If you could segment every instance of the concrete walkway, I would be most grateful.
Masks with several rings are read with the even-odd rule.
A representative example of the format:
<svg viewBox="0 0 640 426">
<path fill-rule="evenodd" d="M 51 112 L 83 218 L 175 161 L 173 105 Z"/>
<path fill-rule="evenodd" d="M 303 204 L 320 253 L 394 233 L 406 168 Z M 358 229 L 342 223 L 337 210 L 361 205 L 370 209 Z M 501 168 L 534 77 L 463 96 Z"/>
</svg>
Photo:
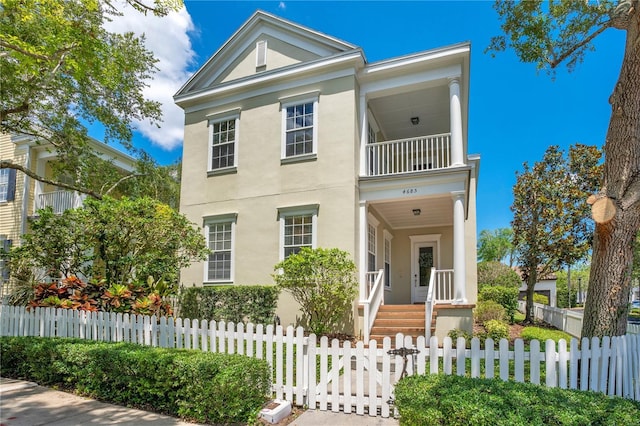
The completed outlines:
<svg viewBox="0 0 640 426">
<path fill-rule="evenodd" d="M 197 424 L 185 422 L 173 417 L 100 402 L 87 398 L 39 386 L 34 383 L 3 378 L 0 378 L 0 426 L 29 426 L 52 425 L 64 426 L 87 425 L 143 425 L 147 424 L 155 426 L 193 426 Z M 345 425 L 352 426 L 390 426 L 399 424 L 397 420 L 351 414 L 335 413 L 315 410 L 307 410 L 289 424 L 299 426 Z"/>
</svg>

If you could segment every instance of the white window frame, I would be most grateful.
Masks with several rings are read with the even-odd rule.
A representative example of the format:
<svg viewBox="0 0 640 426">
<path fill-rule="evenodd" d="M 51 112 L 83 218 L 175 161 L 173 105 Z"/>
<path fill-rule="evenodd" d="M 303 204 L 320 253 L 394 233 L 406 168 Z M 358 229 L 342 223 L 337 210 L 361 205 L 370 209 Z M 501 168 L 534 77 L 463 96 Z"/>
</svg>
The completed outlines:
<svg viewBox="0 0 640 426">
<path fill-rule="evenodd" d="M 379 221 L 375 217 L 369 213 L 368 215 L 367 228 L 367 266 L 368 272 L 378 272 L 377 242 L 377 229 L 379 225 Z M 373 270 L 371 270 L 370 259 L 370 255 L 373 255 L 373 259 L 374 263 Z"/>
<path fill-rule="evenodd" d="M 207 168 L 208 174 L 223 174 L 233 172 L 237 170 L 238 160 L 238 144 L 240 133 L 239 125 L 240 117 L 240 113 L 232 113 L 234 114 L 229 114 L 211 117 L 208 122 L 208 149 Z M 226 121 L 235 121 L 235 136 L 233 144 L 234 150 L 233 165 L 219 168 L 213 168 L 213 147 L 214 125 Z"/>
<path fill-rule="evenodd" d="M 285 254 L 285 222 L 287 218 L 298 216 L 311 216 L 312 220 L 312 239 L 311 248 L 317 248 L 317 239 L 318 215 L 319 205 L 316 204 L 312 205 L 298 206 L 278 208 L 279 228 L 279 257 L 280 261 L 285 259 L 284 252 Z"/>
<path fill-rule="evenodd" d="M 207 216 L 203 218 L 203 226 L 207 247 L 210 246 L 210 225 L 231 224 L 231 237 L 230 260 L 230 273 L 228 279 L 209 279 L 209 257 L 204 261 L 203 282 L 205 284 L 230 284 L 234 283 L 235 277 L 235 251 L 236 237 L 235 232 L 236 230 L 237 214 L 235 213 L 211 216 Z"/>
<path fill-rule="evenodd" d="M 6 202 L 8 201 L 10 178 L 10 168 L 0 168 L 0 202 Z"/>
<path fill-rule="evenodd" d="M 391 240 L 393 239 L 393 235 L 385 229 L 383 230 L 384 240 L 384 254 L 383 252 L 384 259 L 384 263 L 383 267 L 385 275 L 383 279 L 384 281 L 384 286 L 385 290 L 391 290 L 391 255 L 392 245 Z M 388 266 L 388 277 L 387 274 L 387 264 Z"/>
<path fill-rule="evenodd" d="M 285 102 L 281 102 L 281 127 L 282 125 L 281 156 L 281 160 L 303 160 L 316 157 L 317 155 L 318 137 L 318 114 L 319 96 L 314 96 L 312 97 L 302 98 Z M 286 142 L 287 136 L 287 110 L 288 108 L 310 103 L 313 103 L 313 109 L 312 148 L 311 152 L 302 154 L 287 156 L 286 151 L 287 146 Z"/>
</svg>

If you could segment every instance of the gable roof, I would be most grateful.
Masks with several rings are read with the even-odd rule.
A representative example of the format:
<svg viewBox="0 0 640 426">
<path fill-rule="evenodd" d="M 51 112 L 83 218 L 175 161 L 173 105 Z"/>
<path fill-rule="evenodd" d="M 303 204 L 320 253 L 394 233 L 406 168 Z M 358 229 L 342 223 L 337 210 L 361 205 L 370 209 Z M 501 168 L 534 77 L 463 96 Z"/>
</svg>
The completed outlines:
<svg viewBox="0 0 640 426">
<path fill-rule="evenodd" d="M 207 61 L 203 66 L 199 68 L 174 96 L 174 98 L 179 98 L 185 95 L 205 89 L 215 83 L 228 68 L 247 48 L 253 44 L 262 36 L 270 36 L 284 41 L 301 48 L 318 58 L 323 58 L 358 49 L 358 47 L 336 38 L 308 28 L 260 10 L 257 10 Z"/>
</svg>

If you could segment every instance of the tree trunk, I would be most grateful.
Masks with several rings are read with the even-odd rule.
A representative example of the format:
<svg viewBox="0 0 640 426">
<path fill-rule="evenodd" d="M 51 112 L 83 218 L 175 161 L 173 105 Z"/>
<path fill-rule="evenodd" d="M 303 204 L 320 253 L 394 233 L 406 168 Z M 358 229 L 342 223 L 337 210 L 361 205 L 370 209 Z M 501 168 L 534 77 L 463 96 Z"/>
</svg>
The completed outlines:
<svg viewBox="0 0 640 426">
<path fill-rule="evenodd" d="M 626 47 L 619 79 L 610 98 L 612 113 L 604 148 L 605 158 L 603 194 L 615 201 L 617 209 L 612 221 L 605 223 L 597 223 L 594 231 L 593 252 L 588 293 L 585 306 L 582 337 L 605 336 L 616 336 L 626 334 L 627 318 L 633 260 L 633 244 L 640 225 L 640 27 L 640 13 L 636 10 L 631 14 L 627 32 Z"/>
<path fill-rule="evenodd" d="M 534 308 L 533 304 L 534 304 L 535 285 L 537 281 L 537 264 L 532 267 L 530 272 L 527 277 L 526 304 L 525 324 L 530 324 L 534 322 L 535 318 L 533 310 Z"/>
</svg>

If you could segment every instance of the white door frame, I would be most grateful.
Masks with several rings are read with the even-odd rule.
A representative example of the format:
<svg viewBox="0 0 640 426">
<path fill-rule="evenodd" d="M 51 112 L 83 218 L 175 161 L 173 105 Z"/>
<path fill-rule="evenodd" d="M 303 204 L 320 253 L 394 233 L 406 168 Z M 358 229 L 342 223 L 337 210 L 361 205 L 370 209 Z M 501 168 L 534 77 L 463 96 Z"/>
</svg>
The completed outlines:
<svg viewBox="0 0 640 426">
<path fill-rule="evenodd" d="M 428 287 L 419 288 L 417 280 L 418 268 L 417 256 L 421 247 L 434 247 L 434 265 L 436 269 L 440 269 L 440 240 L 441 234 L 429 234 L 427 235 L 417 235 L 409 236 L 411 243 L 411 274 L 410 278 L 411 294 L 411 303 L 424 302 L 426 298 Z"/>
</svg>

